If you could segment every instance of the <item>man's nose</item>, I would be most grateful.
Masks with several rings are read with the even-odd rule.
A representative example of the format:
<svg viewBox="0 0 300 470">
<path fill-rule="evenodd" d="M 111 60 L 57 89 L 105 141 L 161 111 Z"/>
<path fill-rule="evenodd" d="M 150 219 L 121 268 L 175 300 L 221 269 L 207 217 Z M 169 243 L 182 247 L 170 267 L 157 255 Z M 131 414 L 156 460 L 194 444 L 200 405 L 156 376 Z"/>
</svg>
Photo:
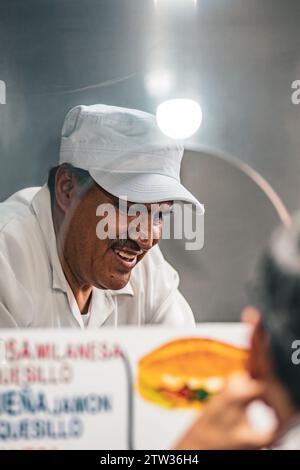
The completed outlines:
<svg viewBox="0 0 300 470">
<path fill-rule="evenodd" d="M 155 234 L 155 229 L 152 218 L 149 216 L 148 218 L 143 220 L 143 222 L 139 225 L 139 229 L 137 233 L 136 232 L 135 240 L 138 245 L 139 245 L 140 249 L 146 251 L 153 247 L 154 242 L 156 233 Z"/>
<path fill-rule="evenodd" d="M 141 250 L 146 251 L 152 248 L 153 244 L 153 240 L 154 238 L 152 232 L 150 235 L 150 232 L 146 238 L 143 237 L 139 237 L 136 241 L 138 244 Z"/>
</svg>

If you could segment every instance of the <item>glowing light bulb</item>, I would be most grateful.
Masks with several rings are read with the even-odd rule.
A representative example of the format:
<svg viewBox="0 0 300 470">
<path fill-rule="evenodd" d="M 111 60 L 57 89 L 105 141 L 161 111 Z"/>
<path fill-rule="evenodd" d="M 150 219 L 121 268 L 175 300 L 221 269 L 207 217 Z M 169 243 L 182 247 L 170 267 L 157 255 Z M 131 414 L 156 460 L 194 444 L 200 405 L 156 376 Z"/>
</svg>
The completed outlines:
<svg viewBox="0 0 300 470">
<path fill-rule="evenodd" d="M 191 137 L 200 127 L 202 120 L 202 111 L 200 106 L 196 101 L 189 99 L 173 99 L 164 102 L 159 105 L 156 112 L 157 123 L 162 132 L 170 138 L 179 139 L 185 139 Z"/>
</svg>

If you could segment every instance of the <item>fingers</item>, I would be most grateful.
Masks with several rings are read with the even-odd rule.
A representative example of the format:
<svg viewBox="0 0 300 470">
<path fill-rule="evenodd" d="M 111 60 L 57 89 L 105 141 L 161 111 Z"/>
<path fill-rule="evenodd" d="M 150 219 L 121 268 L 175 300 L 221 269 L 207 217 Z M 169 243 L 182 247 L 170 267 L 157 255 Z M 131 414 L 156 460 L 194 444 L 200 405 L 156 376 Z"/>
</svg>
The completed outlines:
<svg viewBox="0 0 300 470">
<path fill-rule="evenodd" d="M 241 448 L 248 450 L 260 449 L 269 447 L 275 442 L 277 438 L 277 432 L 267 433 L 251 432 L 247 432 L 243 439 L 241 435 L 241 442 L 242 444 L 244 440 L 244 446 L 243 444 Z"/>
<path fill-rule="evenodd" d="M 253 379 L 247 374 L 236 374 L 230 377 L 224 390 L 228 397 L 230 397 L 230 401 L 231 401 L 244 406 L 257 399 L 263 399 L 266 391 L 265 386 L 262 382 Z"/>
<path fill-rule="evenodd" d="M 254 400 L 263 399 L 265 392 L 265 387 L 261 382 L 254 380 L 247 374 L 239 374 L 231 377 L 224 389 L 221 393 L 210 401 L 196 421 L 183 438 L 180 444 L 181 448 L 192 449 L 259 449 L 270 446 L 276 439 L 276 430 L 265 432 L 258 431 L 253 428 L 247 414 L 248 407 Z"/>
<path fill-rule="evenodd" d="M 243 310 L 241 317 L 242 317 L 242 322 L 250 325 L 255 326 L 260 322 L 261 318 L 261 316 L 259 312 L 255 307 L 249 306 Z"/>
</svg>

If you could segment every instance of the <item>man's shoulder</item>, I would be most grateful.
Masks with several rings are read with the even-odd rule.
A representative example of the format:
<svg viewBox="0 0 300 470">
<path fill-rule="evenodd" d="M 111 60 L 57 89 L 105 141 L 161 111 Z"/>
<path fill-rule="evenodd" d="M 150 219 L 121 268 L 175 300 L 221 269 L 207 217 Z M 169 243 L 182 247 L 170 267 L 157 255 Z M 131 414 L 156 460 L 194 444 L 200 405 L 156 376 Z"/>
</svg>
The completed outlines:
<svg viewBox="0 0 300 470">
<path fill-rule="evenodd" d="M 37 221 L 32 209 L 31 204 L 34 197 L 36 195 L 40 188 L 26 188 L 26 189 L 19 191 L 0 204 L 0 251 L 2 256 L 6 256 L 13 259 L 17 262 L 16 257 L 17 253 L 21 254 L 33 251 L 34 244 L 36 243 L 37 225 Z"/>
<path fill-rule="evenodd" d="M 25 218 L 32 216 L 31 205 L 32 201 L 34 197 L 41 188 L 39 187 L 29 187 L 21 190 L 15 193 L 7 199 L 0 203 L 0 233 L 4 232 L 10 223 L 17 222 Z"/>
<path fill-rule="evenodd" d="M 49 269 L 48 254 L 45 248 L 45 242 L 39 221 L 34 210 L 34 202 L 39 192 L 40 188 L 28 188 L 17 193 L 12 196 L 3 203 L 0 204 L 0 270 L 2 274 L 2 282 L 0 282 L 0 301 L 7 298 L 15 288 L 15 296 L 17 300 L 20 292 L 27 298 L 40 297 L 43 293 L 43 288 L 49 284 Z M 13 286 L 9 288 L 8 285 Z"/>
</svg>

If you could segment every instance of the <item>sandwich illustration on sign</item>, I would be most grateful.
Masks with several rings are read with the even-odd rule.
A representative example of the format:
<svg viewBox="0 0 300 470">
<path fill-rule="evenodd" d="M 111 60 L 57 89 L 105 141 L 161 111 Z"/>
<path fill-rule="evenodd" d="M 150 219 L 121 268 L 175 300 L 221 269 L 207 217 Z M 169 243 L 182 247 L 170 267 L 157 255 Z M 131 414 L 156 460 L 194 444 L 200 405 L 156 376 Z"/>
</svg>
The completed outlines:
<svg viewBox="0 0 300 470">
<path fill-rule="evenodd" d="M 248 351 L 220 341 L 201 338 L 183 338 L 168 343 L 144 356 L 138 363 L 137 389 L 142 398 L 154 404 L 167 408 L 202 408 L 205 403 L 222 389 L 227 378 L 232 374 L 245 371 L 248 358 Z"/>
</svg>

